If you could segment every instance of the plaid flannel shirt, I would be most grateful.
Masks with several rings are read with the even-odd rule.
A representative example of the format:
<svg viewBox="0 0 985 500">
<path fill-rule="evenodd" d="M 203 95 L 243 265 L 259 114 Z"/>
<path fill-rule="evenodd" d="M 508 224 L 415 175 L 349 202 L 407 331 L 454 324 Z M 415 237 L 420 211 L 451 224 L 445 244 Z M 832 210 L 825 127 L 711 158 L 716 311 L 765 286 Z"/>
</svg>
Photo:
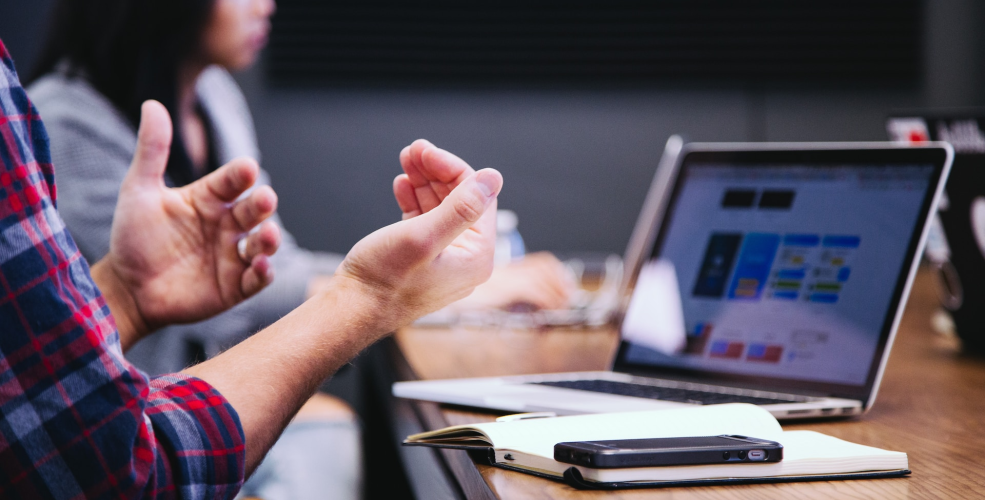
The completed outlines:
<svg viewBox="0 0 985 500">
<path fill-rule="evenodd" d="M 232 498 L 243 484 L 245 438 L 236 412 L 215 389 L 198 379 L 178 374 L 151 379 L 124 360 L 113 315 L 90 275 L 89 268 L 56 211 L 54 176 L 47 135 L 39 116 L 20 85 L 8 52 L 0 41 L 0 498 Z"/>
</svg>

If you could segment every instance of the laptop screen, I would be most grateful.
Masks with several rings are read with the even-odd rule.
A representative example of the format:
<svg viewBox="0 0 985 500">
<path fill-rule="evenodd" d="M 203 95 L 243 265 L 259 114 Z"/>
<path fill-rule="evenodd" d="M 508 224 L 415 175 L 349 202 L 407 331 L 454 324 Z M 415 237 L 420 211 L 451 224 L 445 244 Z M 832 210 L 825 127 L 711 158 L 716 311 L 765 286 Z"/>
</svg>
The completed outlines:
<svg viewBox="0 0 985 500">
<path fill-rule="evenodd" d="M 945 153 L 939 149 L 936 162 L 923 151 L 909 155 L 890 151 L 860 151 L 711 153 L 689 153 L 683 160 L 651 257 L 644 262 L 622 325 L 623 342 L 616 367 L 624 371 L 668 370 L 771 387 L 813 389 L 820 394 L 857 397 L 865 396 L 877 370 L 939 179 Z"/>
</svg>

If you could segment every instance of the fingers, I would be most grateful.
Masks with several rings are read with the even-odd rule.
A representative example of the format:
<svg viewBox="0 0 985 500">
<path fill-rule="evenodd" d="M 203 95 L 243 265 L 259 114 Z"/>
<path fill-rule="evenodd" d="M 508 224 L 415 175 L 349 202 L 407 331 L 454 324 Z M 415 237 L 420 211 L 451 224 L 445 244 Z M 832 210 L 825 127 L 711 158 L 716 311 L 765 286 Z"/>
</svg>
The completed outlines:
<svg viewBox="0 0 985 500">
<path fill-rule="evenodd" d="M 422 139 L 418 139 L 401 151 L 400 156 L 401 165 L 407 175 L 415 187 L 424 186 L 428 184 L 432 179 L 425 175 L 423 162 L 421 159 L 421 155 L 426 148 L 434 147 L 429 141 Z"/>
<path fill-rule="evenodd" d="M 248 231 L 268 218 L 276 211 L 278 201 L 277 196 L 271 187 L 265 185 L 257 188 L 246 198 L 235 203 L 232 208 L 232 214 L 241 231 Z"/>
<path fill-rule="evenodd" d="M 469 164 L 457 156 L 443 149 L 432 146 L 424 149 L 421 153 L 421 162 L 423 166 L 422 172 L 432 182 L 436 181 L 443 184 L 457 184 L 474 171 Z"/>
<path fill-rule="evenodd" d="M 211 195 L 223 202 L 231 202 L 235 200 L 247 190 L 254 185 L 259 175 L 259 167 L 255 160 L 248 158 L 237 158 L 199 180 L 195 184 L 202 183 Z"/>
<path fill-rule="evenodd" d="M 415 194 L 413 185 L 410 182 L 406 174 L 401 174 L 394 179 L 393 188 L 395 197 L 403 215 L 403 219 L 414 217 L 422 213 Z"/>
<path fill-rule="evenodd" d="M 421 149 L 420 143 L 427 141 L 419 140 L 413 144 L 404 149 L 400 154 L 402 167 L 408 180 L 411 184 L 415 201 L 422 213 L 430 210 L 439 205 L 442 199 L 431 187 L 431 181 L 427 178 L 423 172 L 423 163 L 421 160 L 419 150 Z"/>
<path fill-rule="evenodd" d="M 569 306 L 569 294 L 564 290 L 559 289 L 548 282 L 532 278 L 524 281 L 525 287 L 522 291 L 518 290 L 516 299 L 510 303 L 528 303 L 533 305 L 537 309 L 561 309 Z"/>
<path fill-rule="evenodd" d="M 420 139 L 402 150 L 400 156 L 401 164 L 414 191 L 418 205 L 422 212 L 426 212 L 438 206 L 441 202 L 451 191 L 474 171 L 467 163 L 451 153 L 436 147 L 426 140 Z"/>
<path fill-rule="evenodd" d="M 537 252 L 524 257 L 521 263 L 521 269 L 530 267 L 521 272 L 529 272 L 537 279 L 551 289 L 552 294 L 566 305 L 572 293 L 576 286 L 564 265 L 552 254 L 548 252 Z"/>
<path fill-rule="evenodd" d="M 522 293 L 519 302 L 526 302 L 532 304 L 538 309 L 547 310 L 565 308 L 568 304 L 568 298 L 566 294 L 560 292 L 548 283 L 544 282 L 538 282 L 530 279 L 529 288 Z"/>
<path fill-rule="evenodd" d="M 543 277 L 541 301 L 540 307 L 544 309 L 559 309 L 567 307 L 570 302 L 571 289 L 566 286 L 563 277 L 556 274 L 552 274 Z"/>
<path fill-rule="evenodd" d="M 255 294 L 271 283 L 274 277 L 274 271 L 268 256 L 260 254 L 254 257 L 249 267 L 244 271 L 241 281 L 241 291 L 244 297 L 249 297 Z"/>
<path fill-rule="evenodd" d="M 462 233 L 477 223 L 494 203 L 503 185 L 503 178 L 498 171 L 491 169 L 484 169 L 472 175 L 456 187 L 440 205 L 431 211 L 407 221 L 409 230 L 424 243 L 421 250 L 430 255 L 436 255 L 449 245 Z M 491 239 L 495 238 L 494 220 L 483 227 L 483 234 Z M 485 218 L 492 219 L 495 213 Z"/>
<path fill-rule="evenodd" d="M 282 240 L 280 229 L 278 225 L 271 221 L 266 221 L 259 227 L 257 231 L 251 233 L 244 239 L 245 243 L 241 258 L 246 262 L 252 262 L 256 256 L 261 255 L 271 256 L 275 254 Z"/>
<path fill-rule="evenodd" d="M 482 285 L 482 292 L 473 303 L 480 308 L 503 308 L 523 303 L 538 309 L 560 309 L 568 306 L 572 287 L 568 283 L 563 266 L 552 254 L 542 252 L 527 255 L 523 259 L 511 262 L 508 266 L 496 268 L 488 282 Z"/>
<path fill-rule="evenodd" d="M 241 280 L 241 291 L 244 297 L 248 297 L 254 295 L 272 282 L 274 277 L 274 271 L 269 258 L 275 253 L 281 241 L 281 236 L 279 227 L 271 221 L 267 221 L 260 226 L 258 230 L 248 235 L 245 240 L 246 244 L 244 253 L 241 257 L 244 261 L 249 262 L 249 266 L 244 270 Z"/>
<path fill-rule="evenodd" d="M 167 110 L 160 102 L 149 100 L 142 104 L 136 150 L 125 182 L 151 183 L 163 186 L 163 176 L 167 166 L 172 138 L 172 123 Z"/>
</svg>

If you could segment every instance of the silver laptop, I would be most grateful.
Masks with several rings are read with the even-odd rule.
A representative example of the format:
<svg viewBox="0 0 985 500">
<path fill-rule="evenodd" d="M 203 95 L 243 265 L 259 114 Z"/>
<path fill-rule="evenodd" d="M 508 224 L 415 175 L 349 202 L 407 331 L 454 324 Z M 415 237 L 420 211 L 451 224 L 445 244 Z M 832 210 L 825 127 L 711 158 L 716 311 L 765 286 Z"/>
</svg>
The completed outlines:
<svg viewBox="0 0 985 500">
<path fill-rule="evenodd" d="M 610 371 L 467 379 L 401 382 L 392 386 L 395 396 L 516 412 L 550 411 L 561 414 L 646 410 L 697 404 L 745 402 L 761 405 L 779 419 L 859 415 L 872 406 L 916 270 L 928 227 L 950 168 L 953 152 L 945 142 L 912 147 L 881 143 L 727 144 L 690 144 L 675 148 L 667 144 L 674 161 L 661 162 L 626 255 L 633 286 L 619 321 L 621 343 Z"/>
</svg>

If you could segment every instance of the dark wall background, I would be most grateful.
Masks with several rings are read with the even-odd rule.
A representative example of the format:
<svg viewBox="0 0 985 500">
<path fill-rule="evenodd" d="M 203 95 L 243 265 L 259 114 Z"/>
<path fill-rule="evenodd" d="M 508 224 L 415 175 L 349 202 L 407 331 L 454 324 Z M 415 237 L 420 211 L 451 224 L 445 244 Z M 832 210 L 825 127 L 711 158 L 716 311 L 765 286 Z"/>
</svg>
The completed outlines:
<svg viewBox="0 0 985 500">
<path fill-rule="evenodd" d="M 289 86 L 271 84 L 262 63 L 238 76 L 253 110 L 265 166 L 281 196 L 281 213 L 287 225 L 305 247 L 344 252 L 366 233 L 396 220 L 399 214 L 389 188 L 398 171 L 397 152 L 411 141 L 421 136 L 464 157 L 475 167 L 498 167 L 507 180 L 501 206 L 518 212 L 521 230 L 531 250 L 623 252 L 666 137 L 676 132 L 698 141 L 885 140 L 884 118 L 893 109 L 985 106 L 985 2 L 974 0 L 927 0 L 923 15 L 922 77 L 907 85 L 854 85 L 839 83 L 790 84 L 781 82 L 703 83 L 658 80 L 626 87 L 558 87 L 380 86 L 348 84 Z M 51 0 L 0 2 L 0 35 L 24 72 L 32 64 Z"/>
</svg>

